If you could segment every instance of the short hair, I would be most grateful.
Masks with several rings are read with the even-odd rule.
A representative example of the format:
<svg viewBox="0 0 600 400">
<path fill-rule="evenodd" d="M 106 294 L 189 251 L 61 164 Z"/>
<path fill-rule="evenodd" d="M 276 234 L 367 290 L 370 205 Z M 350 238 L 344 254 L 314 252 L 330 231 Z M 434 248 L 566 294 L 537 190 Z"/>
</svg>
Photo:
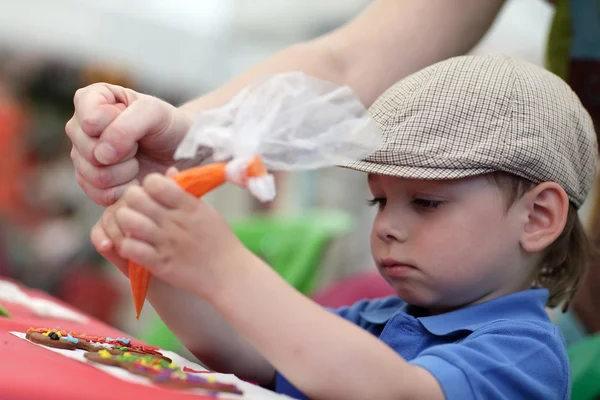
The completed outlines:
<svg viewBox="0 0 600 400">
<path fill-rule="evenodd" d="M 564 229 L 556 240 L 544 250 L 541 260 L 535 272 L 533 285 L 548 289 L 549 295 L 547 306 L 553 308 L 563 304 L 562 311 L 566 312 L 574 296 L 594 254 L 591 244 L 579 217 L 577 207 L 570 201 L 566 223 Z M 510 208 L 515 202 L 537 184 L 524 178 L 504 172 L 495 172 L 488 175 L 491 181 L 497 185 L 506 197 L 507 207 Z"/>
</svg>

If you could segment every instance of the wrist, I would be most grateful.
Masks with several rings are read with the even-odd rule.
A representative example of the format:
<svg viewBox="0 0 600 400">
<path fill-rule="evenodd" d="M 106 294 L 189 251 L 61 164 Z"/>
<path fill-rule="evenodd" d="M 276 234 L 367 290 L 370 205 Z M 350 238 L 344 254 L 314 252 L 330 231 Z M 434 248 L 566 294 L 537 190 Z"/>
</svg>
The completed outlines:
<svg viewBox="0 0 600 400">
<path fill-rule="evenodd" d="M 250 295 L 250 291 L 261 277 L 265 269 L 271 268 L 262 260 L 244 247 L 240 246 L 241 248 L 234 251 L 230 254 L 229 261 L 221 266 L 217 275 L 217 283 L 211 287 L 205 298 L 209 302 L 217 309 L 226 307 L 233 302 L 234 304 L 239 303 L 240 299 L 246 298 Z"/>
<path fill-rule="evenodd" d="M 195 100 L 184 104 L 177 107 L 180 112 L 187 118 L 191 121 L 192 121 L 201 110 L 201 108 L 199 109 L 198 107 L 194 107 L 195 102 L 199 100 Z"/>
</svg>

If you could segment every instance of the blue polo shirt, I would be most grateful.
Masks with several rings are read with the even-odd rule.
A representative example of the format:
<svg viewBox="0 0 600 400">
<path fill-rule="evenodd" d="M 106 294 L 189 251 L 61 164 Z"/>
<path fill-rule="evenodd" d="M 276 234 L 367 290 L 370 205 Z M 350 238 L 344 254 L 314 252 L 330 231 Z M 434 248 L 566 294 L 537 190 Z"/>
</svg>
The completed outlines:
<svg viewBox="0 0 600 400">
<path fill-rule="evenodd" d="M 570 395 L 570 371 L 564 339 L 560 331 L 550 320 L 545 310 L 548 293 L 547 289 L 531 289 L 498 298 L 487 302 L 435 316 L 418 317 L 418 308 L 408 305 L 397 297 L 361 301 L 350 307 L 344 307 L 333 312 L 375 335 L 410 363 L 427 369 L 439 382 L 447 399 L 467 400 L 472 399 L 522 399 L 533 400 L 568 399 Z M 307 398 L 281 375 L 277 374 L 275 391 L 300 399 Z"/>
</svg>

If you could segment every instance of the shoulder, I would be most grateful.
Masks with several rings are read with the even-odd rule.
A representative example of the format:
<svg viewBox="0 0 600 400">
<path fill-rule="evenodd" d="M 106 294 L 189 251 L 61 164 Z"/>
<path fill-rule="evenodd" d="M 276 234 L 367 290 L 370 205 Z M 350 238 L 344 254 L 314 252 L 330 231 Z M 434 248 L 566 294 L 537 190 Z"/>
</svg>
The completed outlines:
<svg viewBox="0 0 600 400">
<path fill-rule="evenodd" d="M 570 387 L 569 363 L 564 339 L 559 329 L 550 322 L 520 320 L 496 320 L 480 327 L 456 342 L 432 347 L 424 351 L 411 362 L 426 369 L 436 377 L 444 389 L 447 399 L 464 396 L 465 387 L 471 392 L 474 398 L 501 399 L 527 398 L 532 399 L 565 399 L 569 397 Z"/>
</svg>

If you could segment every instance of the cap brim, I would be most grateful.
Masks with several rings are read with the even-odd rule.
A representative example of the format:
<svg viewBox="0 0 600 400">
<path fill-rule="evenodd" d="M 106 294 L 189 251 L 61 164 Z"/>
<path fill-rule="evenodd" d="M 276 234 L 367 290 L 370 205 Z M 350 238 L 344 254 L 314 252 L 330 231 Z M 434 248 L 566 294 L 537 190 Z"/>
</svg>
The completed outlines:
<svg viewBox="0 0 600 400">
<path fill-rule="evenodd" d="M 409 179 L 432 180 L 440 180 L 457 179 L 490 173 L 496 171 L 491 168 L 448 169 L 444 168 L 405 166 L 383 164 L 367 161 L 357 161 L 339 166 L 341 167 L 368 173 Z"/>
</svg>

